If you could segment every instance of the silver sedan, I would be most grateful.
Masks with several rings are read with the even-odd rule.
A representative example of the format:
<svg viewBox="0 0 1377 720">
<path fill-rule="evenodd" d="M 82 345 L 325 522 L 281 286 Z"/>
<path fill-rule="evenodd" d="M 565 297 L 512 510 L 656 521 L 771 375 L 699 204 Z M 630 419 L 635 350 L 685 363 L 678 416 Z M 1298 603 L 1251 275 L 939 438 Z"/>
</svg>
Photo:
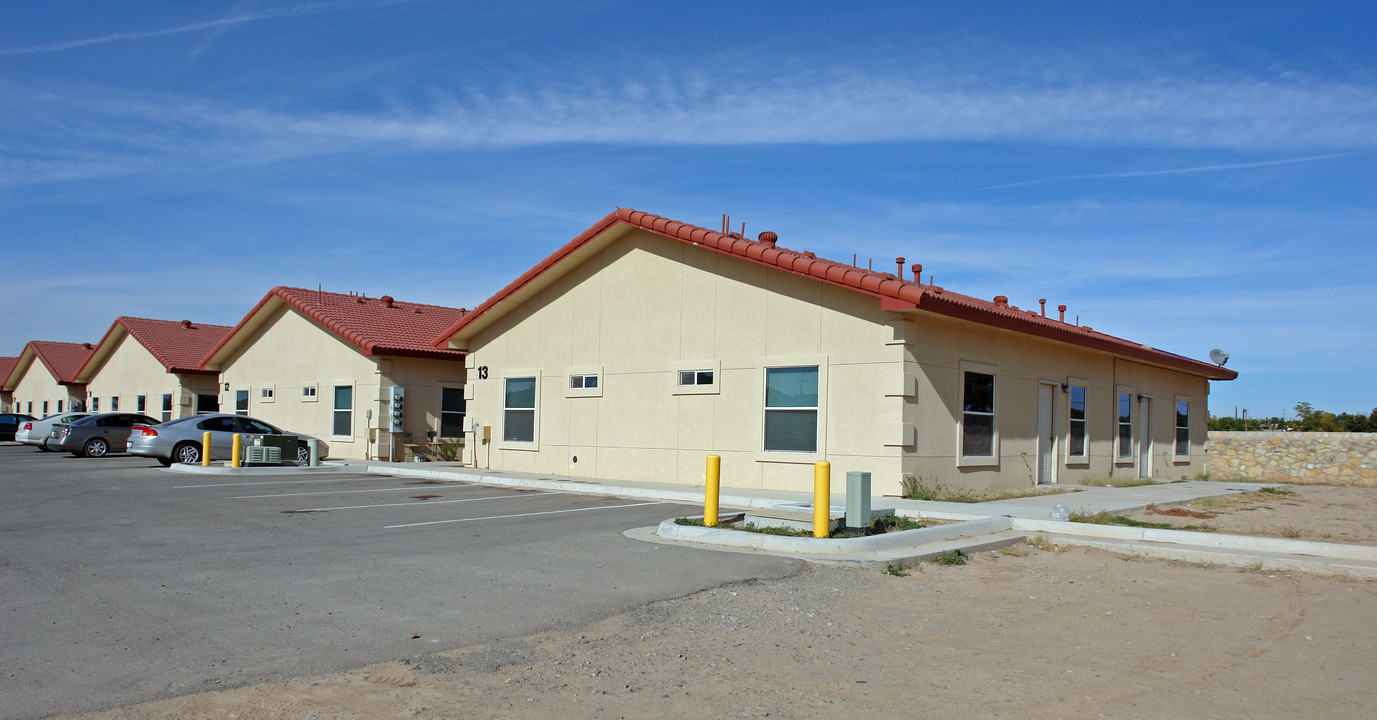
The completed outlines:
<svg viewBox="0 0 1377 720">
<path fill-rule="evenodd" d="M 211 459 L 229 459 L 232 453 L 233 434 L 243 434 L 245 445 L 250 444 L 252 435 L 293 435 L 260 420 L 233 414 L 207 414 L 173 420 L 156 425 L 150 424 L 136 426 L 129 442 L 129 454 L 154 458 L 167 467 L 174 462 L 196 464 L 202 461 L 202 445 L 204 432 L 211 432 Z M 309 461 L 309 449 L 307 443 L 311 436 L 296 434 L 298 441 L 294 460 L 301 463 Z M 325 458 L 328 453 L 328 443 L 317 439 L 319 458 Z"/>
<path fill-rule="evenodd" d="M 46 444 L 53 426 L 57 424 L 67 424 L 92 414 L 87 412 L 70 412 L 55 414 L 44 418 L 21 422 L 17 431 L 15 440 L 21 443 L 38 447 L 45 451 L 51 450 Z"/>
<path fill-rule="evenodd" d="M 109 453 L 125 451 L 132 427 L 136 424 L 153 424 L 157 421 L 147 416 L 129 413 L 105 413 L 85 417 L 69 423 L 53 425 L 45 446 L 53 450 L 69 452 L 79 457 L 103 457 Z"/>
</svg>

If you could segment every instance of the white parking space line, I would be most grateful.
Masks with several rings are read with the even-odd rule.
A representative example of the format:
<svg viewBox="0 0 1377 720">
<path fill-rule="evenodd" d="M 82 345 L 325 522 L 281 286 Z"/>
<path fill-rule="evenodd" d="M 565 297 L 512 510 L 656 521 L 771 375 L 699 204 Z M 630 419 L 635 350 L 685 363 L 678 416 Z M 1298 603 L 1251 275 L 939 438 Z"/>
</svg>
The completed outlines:
<svg viewBox="0 0 1377 720">
<path fill-rule="evenodd" d="M 296 480 L 262 481 L 191 485 L 175 486 L 171 489 L 187 489 L 210 488 L 267 485 L 290 484 L 306 484 L 353 481 L 369 479 L 377 479 L 377 475 L 359 475 L 313 480 Z"/>
<path fill-rule="evenodd" d="M 318 491 L 294 493 L 282 493 L 245 496 L 235 496 L 228 498 L 233 500 L 304 496 L 317 495 L 350 494 L 359 493 L 405 491 L 417 491 L 421 489 L 434 490 L 467 489 L 471 486 L 455 484 L 451 487 L 446 485 L 414 486 L 391 488 L 385 488 L 331 491 Z"/>
<path fill-rule="evenodd" d="M 412 502 L 376 504 L 367 505 L 309 508 L 299 509 L 293 512 L 312 512 L 374 508 L 463 503 L 489 500 L 533 497 L 541 495 L 553 495 L 559 493 L 552 491 L 492 496 L 451 500 L 427 500 Z"/>
<path fill-rule="evenodd" d="M 443 520 L 384 526 L 384 529 L 391 529 L 417 527 L 423 526 L 500 519 L 504 519 L 590 511 L 624 508 L 669 504 L 668 502 L 649 502 L 570 509 L 503 515 Z"/>
</svg>

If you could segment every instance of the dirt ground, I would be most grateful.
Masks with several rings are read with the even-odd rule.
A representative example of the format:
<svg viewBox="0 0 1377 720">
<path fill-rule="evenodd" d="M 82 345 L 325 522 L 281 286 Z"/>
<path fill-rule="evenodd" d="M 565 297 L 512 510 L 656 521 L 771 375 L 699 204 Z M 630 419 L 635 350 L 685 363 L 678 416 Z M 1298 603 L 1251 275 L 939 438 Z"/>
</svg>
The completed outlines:
<svg viewBox="0 0 1377 720">
<path fill-rule="evenodd" d="M 1377 716 L 1377 582 L 1279 574 L 1119 558 L 1096 550 L 1018 546 L 976 556 L 965 566 L 924 565 L 901 577 L 853 567 L 809 566 L 789 579 L 733 585 L 651 605 L 592 624 L 363 668 L 353 672 L 181 697 L 79 717 L 103 719 L 275 718 L 536 718 L 759 717 L 833 720 L 840 716 L 967 718 L 1349 718 Z M 1213 519 L 1165 518 L 1183 524 L 1209 523 L 1224 531 L 1281 534 L 1298 529 L 1312 537 L 1371 542 L 1377 490 L 1298 486 L 1295 494 L 1202 509 L 1228 511 Z"/>
<path fill-rule="evenodd" d="M 1212 518 L 1176 517 L 1145 511 L 1128 514 L 1131 518 L 1153 522 L 1165 522 L 1175 526 L 1203 525 L 1220 532 L 1293 538 L 1331 542 L 1377 544 L 1377 488 L 1366 488 L 1312 485 L 1292 485 L 1278 494 L 1259 492 L 1205 499 L 1178 505 L 1195 512 L 1216 515 Z"/>
</svg>

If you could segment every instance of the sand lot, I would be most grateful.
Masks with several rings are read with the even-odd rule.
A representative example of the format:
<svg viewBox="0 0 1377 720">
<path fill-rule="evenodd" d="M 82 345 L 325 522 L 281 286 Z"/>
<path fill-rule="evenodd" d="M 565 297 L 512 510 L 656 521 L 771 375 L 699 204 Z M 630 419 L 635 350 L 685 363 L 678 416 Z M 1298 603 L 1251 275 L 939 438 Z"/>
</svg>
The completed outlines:
<svg viewBox="0 0 1377 720">
<path fill-rule="evenodd" d="M 646 606 L 595 623 L 373 666 L 347 673 L 175 698 L 81 717 L 94 718 L 588 718 L 709 717 L 834 718 L 850 715 L 875 717 L 1140 718 L 1352 718 L 1377 716 L 1377 582 L 1292 575 L 1126 559 L 1094 550 L 1017 547 L 976 556 L 965 566 L 925 565 L 903 577 L 850 567 L 810 566 L 790 579 L 741 583 Z M 1377 491 L 1309 486 L 1284 495 L 1200 509 L 1222 513 L 1215 519 L 1165 518 L 1183 524 L 1209 523 L 1220 530 L 1372 541 Z"/>
</svg>

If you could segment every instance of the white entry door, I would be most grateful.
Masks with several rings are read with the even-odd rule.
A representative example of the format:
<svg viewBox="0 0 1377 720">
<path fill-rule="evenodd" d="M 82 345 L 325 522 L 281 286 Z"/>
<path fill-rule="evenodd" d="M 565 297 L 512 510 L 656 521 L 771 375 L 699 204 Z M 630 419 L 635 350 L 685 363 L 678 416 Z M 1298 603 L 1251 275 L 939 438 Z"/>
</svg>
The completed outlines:
<svg viewBox="0 0 1377 720">
<path fill-rule="evenodd" d="M 1053 419 L 1054 385 L 1040 383 L 1038 401 L 1038 439 L 1037 450 L 1038 458 L 1036 483 L 1041 484 L 1055 482 L 1055 432 Z"/>
<path fill-rule="evenodd" d="M 1142 397 L 1139 403 L 1140 414 L 1139 423 L 1139 477 L 1145 479 L 1153 477 L 1152 452 L 1151 412 L 1152 398 Z"/>
</svg>

